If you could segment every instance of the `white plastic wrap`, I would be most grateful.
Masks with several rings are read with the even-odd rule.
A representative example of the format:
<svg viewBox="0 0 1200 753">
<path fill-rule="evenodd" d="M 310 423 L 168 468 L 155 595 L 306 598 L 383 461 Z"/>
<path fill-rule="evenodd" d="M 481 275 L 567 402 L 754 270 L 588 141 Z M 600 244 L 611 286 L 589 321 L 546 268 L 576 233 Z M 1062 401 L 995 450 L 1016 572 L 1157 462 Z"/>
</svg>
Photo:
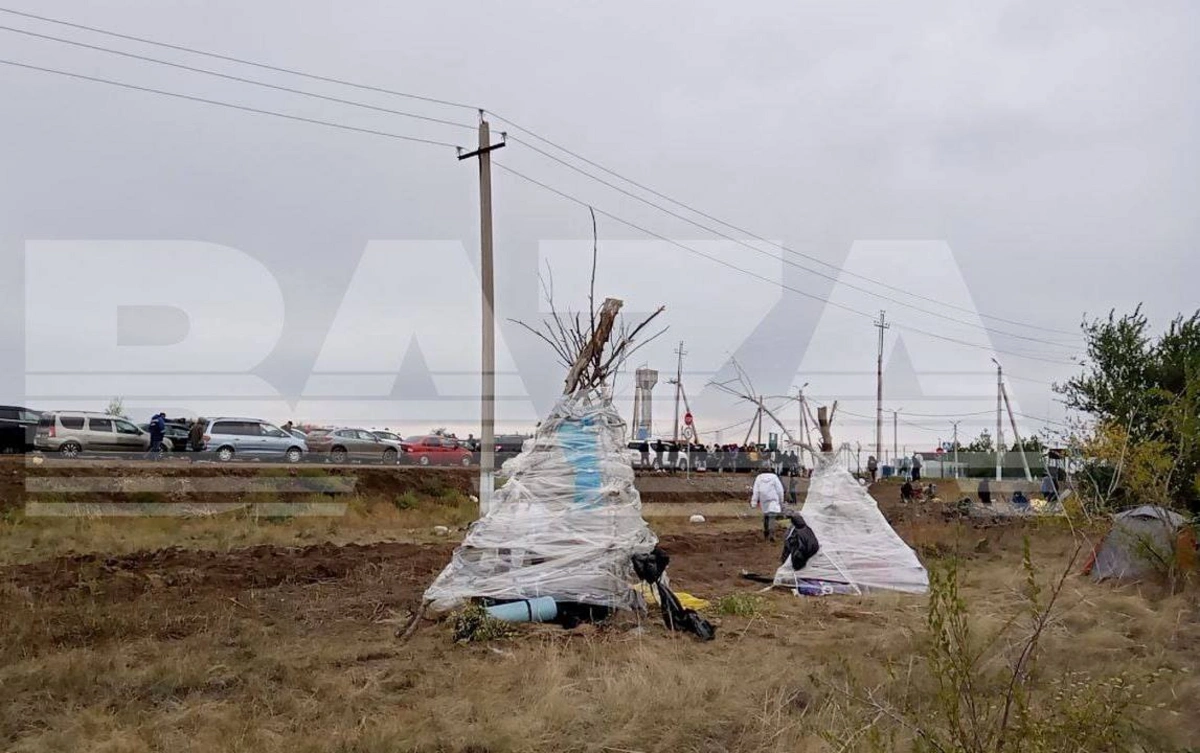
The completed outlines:
<svg viewBox="0 0 1200 753">
<path fill-rule="evenodd" d="M 624 424 L 609 399 L 593 392 L 562 398 L 519 454 L 505 463 L 502 470 L 508 481 L 493 496 L 490 512 L 474 524 L 447 566 L 424 594 L 435 611 L 451 610 L 470 598 L 525 599 L 549 595 L 557 600 L 617 608 L 644 608 L 644 601 L 632 585 L 636 582 L 630 556 L 651 551 L 658 541 L 641 516 L 640 496 L 634 485 L 634 474 L 624 454 Z"/>
<path fill-rule="evenodd" d="M 774 585 L 796 588 L 802 581 L 820 581 L 847 585 L 852 592 L 864 593 L 876 590 L 893 590 L 920 593 L 928 591 L 928 575 L 915 553 L 893 530 L 866 489 L 842 466 L 826 458 L 813 473 L 801 514 L 818 539 L 820 549 L 799 572 L 793 569 L 788 559 L 776 571 Z"/>
</svg>

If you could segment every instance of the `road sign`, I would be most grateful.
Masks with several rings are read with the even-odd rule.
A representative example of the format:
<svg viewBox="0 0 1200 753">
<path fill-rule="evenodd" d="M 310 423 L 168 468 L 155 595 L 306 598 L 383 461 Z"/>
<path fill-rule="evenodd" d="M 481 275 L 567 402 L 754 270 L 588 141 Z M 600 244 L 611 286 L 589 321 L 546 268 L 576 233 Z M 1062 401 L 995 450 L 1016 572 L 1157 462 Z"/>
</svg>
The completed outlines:
<svg viewBox="0 0 1200 753">
<path fill-rule="evenodd" d="M 695 438 L 695 433 L 692 426 L 689 425 L 684 427 L 682 434 L 683 438 L 689 441 Z"/>
<path fill-rule="evenodd" d="M 685 425 L 689 427 L 693 425 L 693 417 L 689 410 L 684 416 L 684 421 Z"/>
</svg>

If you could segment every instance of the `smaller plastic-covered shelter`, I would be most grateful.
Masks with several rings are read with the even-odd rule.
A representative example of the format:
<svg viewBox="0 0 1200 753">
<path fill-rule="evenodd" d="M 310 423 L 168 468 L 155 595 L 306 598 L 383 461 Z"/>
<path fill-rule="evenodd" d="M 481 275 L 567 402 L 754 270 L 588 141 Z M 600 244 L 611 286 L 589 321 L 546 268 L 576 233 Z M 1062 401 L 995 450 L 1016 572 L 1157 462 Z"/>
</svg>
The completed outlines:
<svg viewBox="0 0 1200 753">
<path fill-rule="evenodd" d="M 805 593 L 864 593 L 881 590 L 923 593 L 928 590 L 928 574 L 914 552 L 891 527 L 864 486 L 830 455 L 824 458 L 812 476 L 801 514 L 818 539 L 819 549 L 800 570 L 794 570 L 786 559 L 775 574 L 774 585 L 793 588 Z"/>
</svg>

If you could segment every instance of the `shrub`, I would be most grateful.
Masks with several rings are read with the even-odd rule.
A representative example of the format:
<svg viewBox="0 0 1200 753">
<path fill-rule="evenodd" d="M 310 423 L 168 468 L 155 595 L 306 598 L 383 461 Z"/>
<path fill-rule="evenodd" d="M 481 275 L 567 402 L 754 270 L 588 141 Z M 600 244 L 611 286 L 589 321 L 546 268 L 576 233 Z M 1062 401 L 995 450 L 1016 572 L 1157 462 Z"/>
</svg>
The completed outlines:
<svg viewBox="0 0 1200 753">
<path fill-rule="evenodd" d="M 739 593 L 724 595 L 715 601 L 715 608 L 718 614 L 728 616 L 751 617 L 761 612 L 764 606 L 764 599 L 757 594 Z"/>
<path fill-rule="evenodd" d="M 411 491 L 406 491 L 402 494 L 392 499 L 393 503 L 397 510 L 406 510 L 418 508 L 420 502 L 417 496 Z"/>
<path fill-rule="evenodd" d="M 1140 685 L 1157 679 L 1159 671 L 1135 678 L 1124 674 L 1100 679 L 1073 672 L 1046 679 L 1037 671 L 1044 635 L 1064 584 L 1075 563 L 1074 556 L 1060 577 L 1047 587 L 1039 583 L 1026 538 L 1023 562 L 1025 577 L 1022 609 L 990 635 L 978 635 L 969 607 L 961 592 L 956 558 L 931 571 L 925 647 L 912 666 L 900 669 L 910 679 L 894 683 L 881 695 L 878 688 L 848 686 L 842 692 L 876 720 L 889 720 L 888 729 L 863 740 L 862 747 L 872 750 L 894 750 L 897 735 L 910 737 L 915 750 L 981 753 L 1106 750 L 1130 750 L 1145 742 L 1146 733 L 1134 722 L 1134 705 Z"/>
<path fill-rule="evenodd" d="M 511 637 L 516 631 L 507 623 L 490 616 L 484 607 L 478 604 L 470 604 L 455 614 L 453 618 L 453 640 L 457 643 L 466 643 L 483 642 Z"/>
</svg>

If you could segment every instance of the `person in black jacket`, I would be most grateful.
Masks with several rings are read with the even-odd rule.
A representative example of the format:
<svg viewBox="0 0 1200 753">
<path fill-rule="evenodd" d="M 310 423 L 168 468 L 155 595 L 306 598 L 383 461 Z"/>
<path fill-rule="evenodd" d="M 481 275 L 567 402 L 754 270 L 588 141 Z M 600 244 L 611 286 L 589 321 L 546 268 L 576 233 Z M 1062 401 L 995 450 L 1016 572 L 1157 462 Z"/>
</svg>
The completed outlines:
<svg viewBox="0 0 1200 753">
<path fill-rule="evenodd" d="M 815 534 L 799 513 L 792 513 L 789 517 L 791 525 L 785 538 L 781 560 L 782 563 L 790 558 L 793 571 L 800 571 L 809 560 L 813 556 L 819 551 L 819 543 Z"/>
</svg>

